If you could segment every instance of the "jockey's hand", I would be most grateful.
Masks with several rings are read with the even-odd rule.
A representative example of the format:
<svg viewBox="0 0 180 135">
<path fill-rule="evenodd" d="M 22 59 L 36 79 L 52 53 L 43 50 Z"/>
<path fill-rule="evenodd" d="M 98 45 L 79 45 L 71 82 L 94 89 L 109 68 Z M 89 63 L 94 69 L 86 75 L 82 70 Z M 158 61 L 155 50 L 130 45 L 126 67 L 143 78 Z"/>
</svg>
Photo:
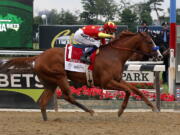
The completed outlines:
<svg viewBox="0 0 180 135">
<path fill-rule="evenodd" d="M 115 39 L 115 35 L 113 34 L 111 38 L 114 39 Z"/>
</svg>

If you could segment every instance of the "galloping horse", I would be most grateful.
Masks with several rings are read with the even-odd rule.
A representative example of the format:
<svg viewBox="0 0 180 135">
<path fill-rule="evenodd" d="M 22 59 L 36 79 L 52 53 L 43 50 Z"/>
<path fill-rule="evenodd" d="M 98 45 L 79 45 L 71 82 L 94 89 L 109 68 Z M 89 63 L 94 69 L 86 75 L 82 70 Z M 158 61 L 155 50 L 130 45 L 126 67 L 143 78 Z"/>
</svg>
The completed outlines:
<svg viewBox="0 0 180 135">
<path fill-rule="evenodd" d="M 99 47 L 99 53 L 96 57 L 94 65 L 93 75 L 94 81 L 94 85 L 104 89 L 116 90 L 120 91 L 124 91 L 126 94 L 121 107 L 119 108 L 118 115 L 119 117 L 123 112 L 127 105 L 129 99 L 130 91 L 140 96 L 147 105 L 151 107 L 154 112 L 159 110 L 144 96 L 142 92 L 135 87 L 127 83 L 126 81 L 122 80 L 122 75 L 124 68 L 125 62 L 131 57 L 134 52 L 144 54 L 142 55 L 154 56 L 159 57 L 161 54 L 157 50 L 153 49 L 155 45 L 150 36 L 146 33 L 141 33 L 123 32 L 118 38 L 106 45 Z M 66 71 L 64 68 L 64 62 L 65 48 L 52 48 L 45 51 L 41 54 L 37 56 L 32 57 L 28 57 L 16 58 L 9 60 L 6 63 L 0 64 L 0 71 L 7 72 L 9 68 L 13 69 L 24 68 L 31 68 L 34 73 L 36 73 L 41 82 L 44 86 L 45 90 L 41 96 L 39 100 L 40 107 L 43 118 L 43 120 L 47 121 L 46 107 L 48 102 L 53 95 L 57 87 L 60 87 L 64 97 L 64 99 L 72 104 L 77 106 L 85 111 L 90 113 L 91 115 L 95 114 L 93 110 L 89 109 L 75 100 L 71 94 L 70 87 L 67 79 L 73 80 L 72 81 L 77 83 L 86 84 L 86 77 L 85 73 L 74 72 L 70 71 Z"/>
</svg>

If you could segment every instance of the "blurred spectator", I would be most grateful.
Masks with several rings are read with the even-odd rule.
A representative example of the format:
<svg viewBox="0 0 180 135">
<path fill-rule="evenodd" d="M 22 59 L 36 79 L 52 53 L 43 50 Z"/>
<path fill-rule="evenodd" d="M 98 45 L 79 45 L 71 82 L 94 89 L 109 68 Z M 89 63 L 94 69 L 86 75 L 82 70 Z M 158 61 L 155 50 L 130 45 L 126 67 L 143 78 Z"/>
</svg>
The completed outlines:
<svg viewBox="0 0 180 135">
<path fill-rule="evenodd" d="M 163 79 L 163 83 L 167 83 L 168 81 L 168 75 L 169 59 L 168 51 L 169 49 L 169 33 L 170 35 L 169 27 L 168 23 L 164 22 L 163 24 L 162 22 L 162 27 L 163 27 L 161 31 L 160 30 L 159 39 L 159 44 L 158 44 L 160 47 L 160 51 L 163 55 L 164 53 L 164 58 L 165 72 L 163 72 L 162 77 Z"/>
<path fill-rule="evenodd" d="M 140 29 L 139 27 L 138 32 L 148 32 L 148 28 L 146 20 L 145 22 L 144 20 L 141 24 Z"/>
<path fill-rule="evenodd" d="M 160 32 L 159 37 L 160 35 L 160 43 L 159 46 L 160 44 L 160 48 L 161 50 L 159 51 L 163 52 L 167 49 L 169 48 L 169 27 L 168 23 L 164 22 L 166 23 L 162 23 L 162 27 L 163 27 L 161 31 Z"/>
</svg>

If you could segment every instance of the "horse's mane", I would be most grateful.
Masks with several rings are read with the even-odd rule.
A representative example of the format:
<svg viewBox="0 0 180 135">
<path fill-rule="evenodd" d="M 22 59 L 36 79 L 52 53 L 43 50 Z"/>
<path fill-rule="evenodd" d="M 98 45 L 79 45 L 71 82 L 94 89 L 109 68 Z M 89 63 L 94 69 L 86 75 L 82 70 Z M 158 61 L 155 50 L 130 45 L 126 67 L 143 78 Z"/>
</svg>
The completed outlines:
<svg viewBox="0 0 180 135">
<path fill-rule="evenodd" d="M 119 35 L 119 37 L 117 34 L 117 39 L 122 39 L 127 37 L 136 35 L 137 34 L 126 30 L 124 31 L 122 31 Z"/>
<path fill-rule="evenodd" d="M 131 32 L 127 30 L 125 30 L 123 31 L 117 35 L 115 39 L 109 42 L 108 44 L 100 46 L 100 48 L 103 48 L 110 45 L 111 44 L 112 44 L 117 41 L 119 41 L 123 42 L 128 38 L 133 36 L 137 34 L 132 32 Z"/>
</svg>

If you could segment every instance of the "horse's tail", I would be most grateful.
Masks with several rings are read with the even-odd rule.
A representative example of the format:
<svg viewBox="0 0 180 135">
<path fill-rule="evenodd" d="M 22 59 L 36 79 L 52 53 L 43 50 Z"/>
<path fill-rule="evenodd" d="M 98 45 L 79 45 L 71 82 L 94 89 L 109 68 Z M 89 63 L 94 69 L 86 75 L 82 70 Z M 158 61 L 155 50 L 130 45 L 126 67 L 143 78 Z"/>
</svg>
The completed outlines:
<svg viewBox="0 0 180 135">
<path fill-rule="evenodd" d="M 22 69 L 20 70 L 25 69 L 29 69 L 33 70 L 33 61 L 35 61 L 35 59 L 39 56 L 35 56 L 31 57 L 27 57 L 15 58 L 8 60 L 2 61 L 1 59 L 0 64 L 0 72 L 3 73 L 9 72 L 9 70 L 14 69 L 12 70 L 16 69 L 14 70 Z"/>
</svg>

